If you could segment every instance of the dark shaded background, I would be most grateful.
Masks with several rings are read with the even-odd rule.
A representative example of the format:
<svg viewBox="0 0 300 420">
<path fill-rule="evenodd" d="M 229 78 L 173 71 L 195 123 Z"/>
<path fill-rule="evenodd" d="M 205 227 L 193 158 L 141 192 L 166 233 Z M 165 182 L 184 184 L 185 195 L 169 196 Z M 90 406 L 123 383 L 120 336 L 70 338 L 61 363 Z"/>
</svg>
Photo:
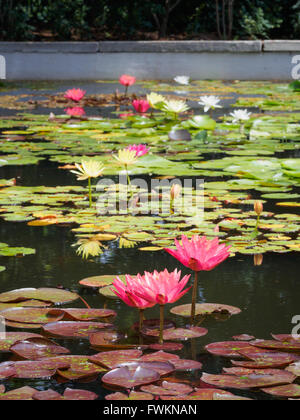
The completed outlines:
<svg viewBox="0 0 300 420">
<path fill-rule="evenodd" d="M 0 40 L 13 40 L 18 41 L 33 40 L 93 40 L 156 39 L 160 38 L 177 39 L 220 39 L 217 28 L 216 0 L 67 0 L 0 0 Z M 232 34 L 223 35 L 222 30 L 222 38 L 245 39 L 298 39 L 300 32 L 300 0 L 218 0 L 220 19 L 222 24 L 222 4 L 233 3 L 233 23 Z M 166 34 L 162 28 L 166 15 L 166 6 L 179 3 L 170 14 Z M 227 8 L 225 12 L 226 22 L 228 27 L 228 13 Z"/>
</svg>

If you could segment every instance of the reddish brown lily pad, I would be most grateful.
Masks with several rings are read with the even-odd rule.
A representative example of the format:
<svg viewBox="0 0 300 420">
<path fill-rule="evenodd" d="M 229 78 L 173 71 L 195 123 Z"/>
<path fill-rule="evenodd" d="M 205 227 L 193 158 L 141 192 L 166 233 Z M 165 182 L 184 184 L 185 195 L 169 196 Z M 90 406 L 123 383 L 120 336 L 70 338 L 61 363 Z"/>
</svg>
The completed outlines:
<svg viewBox="0 0 300 420">
<path fill-rule="evenodd" d="M 117 276 L 118 275 L 106 275 L 104 276 L 97 276 L 86 278 L 80 281 L 79 284 L 86 287 L 95 288 L 100 288 L 112 285 Z M 125 282 L 125 276 L 118 276 L 123 280 L 123 278 Z"/>
<path fill-rule="evenodd" d="M 138 360 L 147 361 L 167 361 L 171 362 L 174 366 L 176 370 L 193 370 L 202 369 L 202 364 L 199 362 L 192 360 L 188 360 L 182 359 L 181 360 L 179 356 L 168 353 L 166 353 L 162 351 L 157 351 L 159 352 L 143 356 Z"/>
<path fill-rule="evenodd" d="M 188 385 L 179 383 L 175 383 L 164 381 L 163 381 L 161 385 L 162 386 L 150 385 L 144 386 L 140 389 L 144 392 L 159 396 L 175 396 L 189 394 L 193 392 L 193 388 Z"/>
<path fill-rule="evenodd" d="M 18 341 L 22 341 L 25 340 L 32 338 L 42 338 L 42 336 L 38 334 L 22 332 L 6 332 L 5 337 L 5 339 L 0 339 L 0 352 L 9 352 L 12 345 Z"/>
<path fill-rule="evenodd" d="M 263 360 L 251 361 L 239 361 L 231 360 L 231 362 L 234 366 L 239 367 L 250 369 L 266 369 L 270 368 L 274 369 L 277 368 L 281 368 L 286 366 L 290 363 L 283 363 L 282 361 L 274 362 L 268 362 Z"/>
<path fill-rule="evenodd" d="M 67 388 L 65 391 L 63 396 L 62 396 L 58 393 L 55 391 L 50 389 L 45 391 L 36 392 L 33 396 L 34 401 L 35 400 L 94 400 L 98 398 L 98 395 L 92 392 L 84 390 L 79 390 Z"/>
<path fill-rule="evenodd" d="M 146 362 L 149 361 L 149 362 L 156 361 L 161 361 L 166 362 L 164 361 L 169 361 L 172 363 L 176 361 L 176 360 L 180 360 L 180 357 L 177 355 L 172 354 L 164 352 L 165 351 L 158 351 L 158 352 L 145 355 L 144 355 L 138 360 Z"/>
<path fill-rule="evenodd" d="M 115 343 L 116 343 L 125 337 L 124 335 L 113 331 L 102 331 L 90 335 L 89 338 L 91 346 L 96 349 L 104 349 L 111 346 Z"/>
<path fill-rule="evenodd" d="M 68 355 L 66 356 L 58 356 L 54 358 L 48 359 L 49 360 L 59 363 L 65 364 L 69 367 L 66 369 L 60 368 L 57 372 L 60 376 L 66 379 L 70 380 L 74 380 L 86 378 L 93 376 L 100 375 L 98 374 L 108 371 L 100 366 L 90 362 L 88 356 L 72 355 Z"/>
<path fill-rule="evenodd" d="M 235 336 L 232 338 L 236 341 L 251 341 L 256 338 L 255 337 L 250 335 L 245 334 L 241 334 L 243 335 Z"/>
<path fill-rule="evenodd" d="M 139 366 L 134 370 L 130 370 L 126 367 L 117 368 L 109 372 L 103 376 L 102 381 L 106 384 L 112 386 L 120 387 L 130 389 L 143 385 L 150 384 L 159 380 L 161 376 L 155 370 L 147 369 Z"/>
<path fill-rule="evenodd" d="M 158 330 L 160 327 L 160 320 L 158 319 L 147 319 L 149 320 L 144 320 L 143 325 L 143 330 Z M 169 320 L 164 320 L 164 330 L 171 329 L 175 329 L 175 327 L 176 327 L 174 322 Z M 133 324 L 132 329 L 137 332 L 139 332 L 139 322 L 137 322 Z"/>
<path fill-rule="evenodd" d="M 138 350 L 122 350 L 118 351 L 113 351 L 100 353 L 88 358 L 91 362 L 99 365 L 109 369 L 113 369 L 119 365 L 123 363 L 131 362 L 136 361 L 142 356 L 142 351 Z"/>
<path fill-rule="evenodd" d="M 0 303 L 0 311 L 7 309 L 18 307 L 48 307 L 52 305 L 52 303 L 35 300 L 27 300 L 17 303 Z"/>
<path fill-rule="evenodd" d="M 300 335 L 296 335 L 282 334 L 276 335 L 272 334 L 272 336 L 275 340 L 285 342 L 296 343 L 300 343 Z"/>
<path fill-rule="evenodd" d="M 300 398 L 300 385 L 294 384 L 290 384 L 288 385 L 275 387 L 267 388 L 263 388 L 262 391 L 271 395 L 279 397 L 292 398 Z"/>
<path fill-rule="evenodd" d="M 55 375 L 56 371 L 61 367 L 65 367 L 67 365 L 64 363 L 53 362 L 49 358 L 41 361 L 23 361 L 14 363 L 14 367 L 16 371 L 15 378 L 32 379 L 48 379 Z"/>
<path fill-rule="evenodd" d="M 155 343 L 157 344 L 151 344 L 147 347 L 149 347 L 149 349 L 154 350 L 161 351 L 159 350 L 168 351 L 179 351 L 183 349 L 183 344 L 179 343 L 174 343 L 168 342 L 166 343 L 161 344 Z"/>
<path fill-rule="evenodd" d="M 275 374 L 265 374 L 261 372 L 257 374 L 252 374 L 240 376 L 227 374 L 223 375 L 212 375 L 204 373 L 201 380 L 207 384 L 222 388 L 230 388 L 245 389 L 258 388 L 270 386 L 281 385 L 286 384 L 291 382 L 289 378 L 285 375 L 280 374 L 283 371 L 279 371 Z"/>
<path fill-rule="evenodd" d="M 248 348 L 242 349 L 239 351 L 240 355 L 248 359 L 257 363 L 274 364 L 279 364 L 283 367 L 288 365 L 300 359 L 298 356 L 290 353 L 278 352 L 260 348 L 254 347 Z"/>
<path fill-rule="evenodd" d="M 139 367 L 145 369 L 150 369 L 156 371 L 160 376 L 164 376 L 174 372 L 175 368 L 175 367 L 172 363 L 168 362 L 155 361 L 149 362 L 144 362 L 139 360 L 135 362 L 129 362 L 121 364 L 117 367 L 125 367 L 129 369 L 132 372 L 136 371 Z"/>
<path fill-rule="evenodd" d="M 52 322 L 56 322 L 63 318 L 64 314 L 63 312 L 58 310 L 55 314 L 51 313 L 51 309 L 43 308 L 12 308 L 1 311 L 0 313 L 6 320 L 14 322 L 34 324 L 44 324 Z"/>
<path fill-rule="evenodd" d="M 244 376 L 246 377 L 252 375 L 268 375 L 280 378 L 280 380 L 285 381 L 285 383 L 292 383 L 296 378 L 296 376 L 289 372 L 284 370 L 274 369 L 263 369 L 265 370 L 257 369 L 250 369 L 238 367 L 234 367 L 232 368 L 223 368 L 223 372 L 230 375 L 234 375 L 243 377 Z"/>
<path fill-rule="evenodd" d="M 61 321 L 57 322 L 49 323 L 43 326 L 43 330 L 48 334 L 55 336 L 69 338 L 88 338 L 92 334 L 102 330 L 106 328 L 112 328 L 113 326 L 112 324 L 95 322 L 84 322 Z"/>
<path fill-rule="evenodd" d="M 185 341 L 189 339 L 202 337 L 206 335 L 207 335 L 208 331 L 207 329 L 199 327 L 192 327 L 188 329 L 181 328 L 164 330 L 163 336 L 164 340 L 168 341 L 169 340 L 176 340 Z M 159 330 L 150 330 L 146 329 L 148 330 L 143 330 L 142 333 L 148 336 L 157 337 L 159 337 Z"/>
<path fill-rule="evenodd" d="M 42 324 L 37 324 L 25 323 L 17 322 L 7 321 L 6 319 L 5 323 L 6 327 L 16 328 L 23 329 L 31 329 L 29 330 L 36 329 L 40 329 L 42 326 Z"/>
<path fill-rule="evenodd" d="M 25 341 L 20 341 L 15 344 L 9 349 L 14 353 L 22 358 L 30 360 L 35 360 L 47 357 L 54 357 L 60 354 L 67 354 L 71 352 L 67 348 L 60 346 L 53 342 L 44 338 L 32 338 Z"/>
<path fill-rule="evenodd" d="M 65 315 L 64 316 L 64 320 L 86 321 L 94 321 L 99 320 L 105 318 L 115 317 L 117 315 L 115 311 L 108 309 L 83 309 L 69 308 L 63 310 Z M 51 310 L 54 311 L 56 310 Z"/>
<path fill-rule="evenodd" d="M 196 304 L 196 316 L 204 316 L 218 314 L 231 315 L 235 315 L 241 313 L 240 309 L 232 306 L 220 304 L 208 303 L 201 304 Z M 178 306 L 171 309 L 171 313 L 185 318 L 191 318 L 191 304 L 187 304 L 185 305 Z"/>
<path fill-rule="evenodd" d="M 32 299 L 42 301 L 51 302 L 55 304 L 62 304 L 70 302 L 78 299 L 80 297 L 75 293 L 71 292 L 60 289 L 50 288 L 42 288 L 38 289 L 30 288 L 24 289 L 19 289 L 3 293 L 0 294 L 0 302 L 4 303 L 15 302 L 20 302 L 25 300 Z"/>
<path fill-rule="evenodd" d="M 296 376 L 296 377 L 300 377 L 300 362 L 295 362 L 297 363 L 294 363 L 287 367 L 286 370 L 290 372 Z"/>
<path fill-rule="evenodd" d="M 287 342 L 272 340 L 257 340 L 250 343 L 250 344 L 256 347 L 274 350 L 281 350 L 295 352 L 300 352 L 300 343 Z"/>
<path fill-rule="evenodd" d="M 14 367 L 14 363 L 10 362 L 4 362 L 0 364 L 0 380 L 2 380 L 15 376 L 16 372 L 15 368 Z"/>
<path fill-rule="evenodd" d="M 210 353 L 217 356 L 230 357 L 241 357 L 240 352 L 240 350 L 245 349 L 251 347 L 248 343 L 241 341 L 230 341 L 226 342 L 220 342 L 212 343 L 204 347 Z"/>
<path fill-rule="evenodd" d="M 32 400 L 33 395 L 37 392 L 36 390 L 30 387 L 25 386 L 21 388 L 13 390 L 3 394 L 0 394 L 0 400 Z"/>
<path fill-rule="evenodd" d="M 117 392 L 113 394 L 108 395 L 104 398 L 107 400 L 116 400 L 114 401 L 123 400 L 153 400 L 154 398 L 154 396 L 150 394 L 148 394 L 144 392 L 136 392 L 132 391 L 129 395 L 123 394 L 124 393 Z"/>
<path fill-rule="evenodd" d="M 202 388 L 204 389 L 198 389 L 194 392 L 188 395 L 168 396 L 162 396 L 161 399 L 164 400 L 195 400 L 208 401 L 212 401 L 215 394 L 216 393 L 224 395 L 232 396 L 232 394 L 223 390 L 219 389 L 208 389 Z"/>
</svg>

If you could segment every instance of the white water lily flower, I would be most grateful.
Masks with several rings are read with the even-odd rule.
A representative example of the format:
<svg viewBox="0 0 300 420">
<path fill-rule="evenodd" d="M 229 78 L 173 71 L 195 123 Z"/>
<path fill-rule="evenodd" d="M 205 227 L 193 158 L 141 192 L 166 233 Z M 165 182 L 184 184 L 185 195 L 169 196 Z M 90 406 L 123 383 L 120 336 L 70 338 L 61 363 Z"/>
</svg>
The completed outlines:
<svg viewBox="0 0 300 420">
<path fill-rule="evenodd" d="M 181 85 L 185 85 L 186 86 L 190 84 L 190 77 L 188 76 L 183 75 L 181 76 L 176 76 L 174 79 L 174 81 Z"/>
<path fill-rule="evenodd" d="M 166 100 L 167 99 L 163 96 L 154 92 L 151 92 L 151 93 L 147 95 L 147 100 L 151 107 L 155 109 L 158 108 L 158 109 L 160 108 L 159 104 L 163 104 Z"/>
<path fill-rule="evenodd" d="M 220 98 L 215 96 L 204 96 L 200 98 L 199 104 L 203 106 L 204 108 L 204 112 L 208 112 L 210 109 L 221 108 L 223 107 L 220 104 L 219 106 L 220 100 Z"/>
<path fill-rule="evenodd" d="M 122 164 L 127 166 L 135 164 L 137 161 L 136 151 L 132 150 L 130 150 L 127 148 L 128 149 L 123 149 L 118 151 L 118 155 L 113 155 L 114 158 Z"/>
<path fill-rule="evenodd" d="M 179 100 L 168 100 L 170 101 L 166 101 L 163 107 L 163 110 L 166 112 L 170 113 L 179 114 L 185 112 L 189 110 L 189 108 L 185 101 Z"/>
<path fill-rule="evenodd" d="M 97 178 L 101 176 L 102 176 L 104 169 L 105 169 L 102 163 L 98 161 L 94 160 L 85 160 L 87 161 L 82 161 L 80 165 L 76 163 L 75 164 L 77 171 L 70 171 L 78 176 L 78 180 L 82 181 L 85 180 L 92 178 Z"/>
<path fill-rule="evenodd" d="M 239 109 L 241 110 L 236 110 L 229 115 L 233 117 L 233 123 L 241 122 L 244 121 L 248 121 L 250 118 L 252 114 L 253 113 L 246 111 L 248 110 Z"/>
</svg>

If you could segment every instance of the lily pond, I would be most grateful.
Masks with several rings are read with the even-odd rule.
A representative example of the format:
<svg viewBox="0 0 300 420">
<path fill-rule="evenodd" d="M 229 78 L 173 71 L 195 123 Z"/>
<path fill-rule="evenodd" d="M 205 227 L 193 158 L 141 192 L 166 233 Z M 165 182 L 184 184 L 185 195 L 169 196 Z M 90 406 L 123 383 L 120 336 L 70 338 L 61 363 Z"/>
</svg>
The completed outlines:
<svg viewBox="0 0 300 420">
<path fill-rule="evenodd" d="M 300 83 L 190 81 L 182 76 L 171 82 L 139 81 L 125 74 L 120 81 L 25 83 L 1 82 L 0 89 L 0 270 L 0 400 L 98 399 L 103 400 L 259 400 L 300 399 L 300 310 L 299 306 L 300 196 Z"/>
</svg>

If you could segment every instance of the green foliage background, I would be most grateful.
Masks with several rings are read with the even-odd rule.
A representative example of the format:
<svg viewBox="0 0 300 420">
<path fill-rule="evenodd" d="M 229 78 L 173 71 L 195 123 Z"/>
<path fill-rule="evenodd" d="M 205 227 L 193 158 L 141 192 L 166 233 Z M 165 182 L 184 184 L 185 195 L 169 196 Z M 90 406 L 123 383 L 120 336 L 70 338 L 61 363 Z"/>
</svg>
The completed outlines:
<svg viewBox="0 0 300 420">
<path fill-rule="evenodd" d="M 147 39 L 149 33 L 159 31 L 154 18 L 154 13 L 161 19 L 164 15 L 165 0 L 21 0 L 0 0 L 0 40 L 41 40 L 41 33 L 49 32 L 53 38 L 59 40 L 120 39 Z M 295 39 L 300 36 L 300 0 L 235 0 L 234 4 L 233 39 L 260 39 L 264 38 Z M 186 38 L 217 38 L 216 23 L 216 5 L 214 0 L 181 0 L 180 4 L 171 12 L 168 27 L 168 34 L 175 35 L 182 35 Z"/>
</svg>

